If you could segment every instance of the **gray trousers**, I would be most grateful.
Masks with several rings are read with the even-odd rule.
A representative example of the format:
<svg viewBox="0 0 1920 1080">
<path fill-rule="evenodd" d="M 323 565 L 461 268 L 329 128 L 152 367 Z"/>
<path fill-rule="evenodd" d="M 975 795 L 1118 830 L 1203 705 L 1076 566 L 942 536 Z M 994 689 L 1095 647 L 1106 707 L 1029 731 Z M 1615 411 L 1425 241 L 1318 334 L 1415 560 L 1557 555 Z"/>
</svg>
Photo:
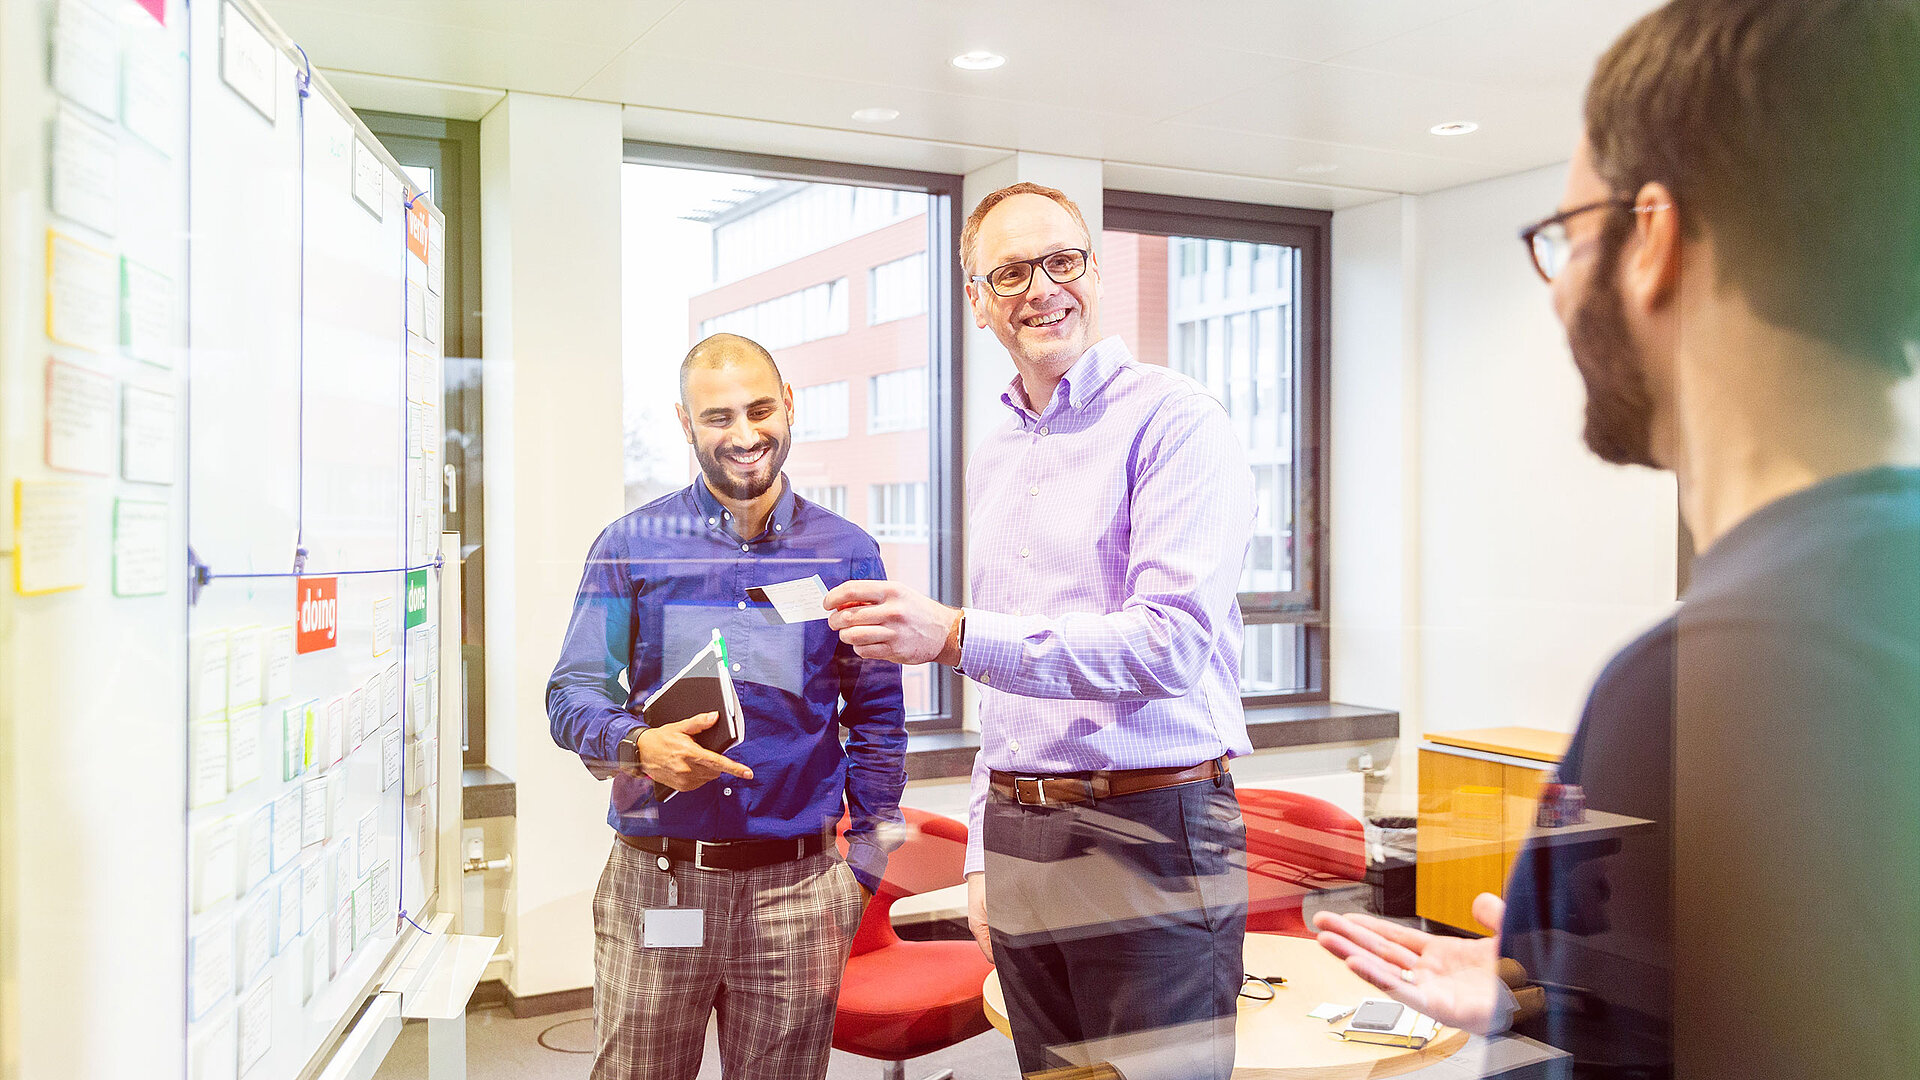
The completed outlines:
<svg viewBox="0 0 1920 1080">
<path fill-rule="evenodd" d="M 722 1075 L 730 1080 L 816 1080 L 826 1073 L 841 976 L 863 909 L 858 883 L 837 853 L 831 850 L 800 860 L 742 871 L 704 870 L 674 863 L 680 906 L 704 909 L 705 944 L 698 948 L 643 948 L 643 910 L 668 907 L 668 873 L 657 868 L 656 857 L 616 840 L 595 894 L 595 1027 L 598 1046 L 592 1080 L 694 1080 L 700 1066 L 709 1017 L 718 1012 Z"/>
</svg>

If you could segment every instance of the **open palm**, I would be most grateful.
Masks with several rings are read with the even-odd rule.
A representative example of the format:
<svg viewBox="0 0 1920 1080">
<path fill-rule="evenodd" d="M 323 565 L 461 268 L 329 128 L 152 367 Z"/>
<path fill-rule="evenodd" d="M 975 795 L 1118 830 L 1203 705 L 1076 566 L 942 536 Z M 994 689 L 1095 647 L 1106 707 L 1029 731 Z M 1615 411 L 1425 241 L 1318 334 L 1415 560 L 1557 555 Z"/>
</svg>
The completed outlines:
<svg viewBox="0 0 1920 1080">
<path fill-rule="evenodd" d="M 1397 1001 L 1446 1025 L 1483 1035 L 1506 1027 L 1507 1011 L 1498 972 L 1499 942 L 1497 931 L 1504 914 L 1504 903 L 1495 895 L 1482 893 L 1473 904 L 1474 917 L 1496 933 L 1489 938 L 1471 939 L 1433 935 L 1368 915 L 1321 912 L 1314 919 L 1319 944 L 1346 962 L 1349 969 Z"/>
</svg>

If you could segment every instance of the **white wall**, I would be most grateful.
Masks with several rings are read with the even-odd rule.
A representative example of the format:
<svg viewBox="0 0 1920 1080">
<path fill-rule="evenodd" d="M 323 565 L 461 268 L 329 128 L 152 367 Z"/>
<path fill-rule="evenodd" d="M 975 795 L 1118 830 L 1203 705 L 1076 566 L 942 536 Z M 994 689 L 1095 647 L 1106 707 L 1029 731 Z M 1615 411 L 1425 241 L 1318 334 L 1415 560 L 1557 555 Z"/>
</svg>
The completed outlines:
<svg viewBox="0 0 1920 1080">
<path fill-rule="evenodd" d="M 623 513 L 620 387 L 622 358 L 620 212 L 621 119 L 616 105 L 511 93 L 481 120 L 485 415 L 488 561 L 488 755 L 518 786 L 517 841 L 505 923 L 514 957 L 508 988 L 522 997 L 592 985 L 591 896 L 611 838 L 604 821 L 608 789 L 550 741 L 544 691 L 588 547 L 599 531 Z"/>
<path fill-rule="evenodd" d="M 1413 748 L 1422 732 L 1509 725 L 1572 730 L 1592 678 L 1615 649 L 1672 609 L 1675 585 L 1676 500 L 1670 476 L 1601 464 L 1580 442 L 1585 394 L 1546 294 L 1515 237 L 1520 225 L 1552 211 L 1560 196 L 1565 167 L 1552 167 L 1418 197 L 1401 197 L 1334 214 L 1331 524 L 1333 694 L 1338 699 L 1399 708 L 1404 736 L 1388 798 L 1411 812 Z"/>
</svg>

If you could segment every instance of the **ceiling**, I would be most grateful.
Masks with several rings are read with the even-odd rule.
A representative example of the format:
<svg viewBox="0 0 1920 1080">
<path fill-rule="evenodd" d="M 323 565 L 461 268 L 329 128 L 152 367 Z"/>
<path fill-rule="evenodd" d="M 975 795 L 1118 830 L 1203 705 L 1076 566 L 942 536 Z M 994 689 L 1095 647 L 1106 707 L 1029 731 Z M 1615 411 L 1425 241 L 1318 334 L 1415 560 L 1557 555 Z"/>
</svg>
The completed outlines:
<svg viewBox="0 0 1920 1080">
<path fill-rule="evenodd" d="M 742 122 L 781 125 L 792 137 L 771 152 L 818 144 L 822 157 L 854 137 L 1003 153 L 1016 150 L 1095 158 L 1139 170 L 1179 170 L 1308 185 L 1348 196 L 1426 192 L 1565 160 L 1577 135 L 1581 90 L 1600 51 L 1655 0 L 965 0 L 261 0 L 268 11 L 352 101 L 354 82 L 378 75 L 433 89 L 451 110 L 485 108 L 505 89 L 632 105 L 628 131 L 720 146 L 739 141 Z M 1001 53 L 1006 65 L 984 73 L 955 69 L 949 59 L 973 48 Z M 1474 134 L 1447 138 L 1429 134 L 1434 124 L 1464 120 L 1481 125 Z M 854 110 L 896 108 L 899 118 L 879 125 L 852 120 Z"/>
</svg>

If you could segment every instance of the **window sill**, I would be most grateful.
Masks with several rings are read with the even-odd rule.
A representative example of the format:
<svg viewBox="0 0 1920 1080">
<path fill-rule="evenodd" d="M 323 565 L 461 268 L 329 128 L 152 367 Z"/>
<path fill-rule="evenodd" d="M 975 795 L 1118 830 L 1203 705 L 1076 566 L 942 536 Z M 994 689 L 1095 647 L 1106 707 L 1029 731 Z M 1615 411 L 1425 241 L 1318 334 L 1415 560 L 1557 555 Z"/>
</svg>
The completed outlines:
<svg viewBox="0 0 1920 1080">
<path fill-rule="evenodd" d="M 462 817 L 469 820 L 482 818 L 515 816 L 517 805 L 516 787 L 511 779 L 489 765 L 464 766 L 461 773 L 462 793 Z"/>
<path fill-rule="evenodd" d="M 1255 750 L 1389 740 L 1400 737 L 1400 715 L 1395 711 L 1329 702 L 1316 702 L 1252 708 L 1245 712 L 1250 741 Z M 969 776 L 980 744 L 978 733 L 961 731 L 911 733 L 908 740 L 907 775 L 909 780 L 949 779 Z"/>
</svg>

